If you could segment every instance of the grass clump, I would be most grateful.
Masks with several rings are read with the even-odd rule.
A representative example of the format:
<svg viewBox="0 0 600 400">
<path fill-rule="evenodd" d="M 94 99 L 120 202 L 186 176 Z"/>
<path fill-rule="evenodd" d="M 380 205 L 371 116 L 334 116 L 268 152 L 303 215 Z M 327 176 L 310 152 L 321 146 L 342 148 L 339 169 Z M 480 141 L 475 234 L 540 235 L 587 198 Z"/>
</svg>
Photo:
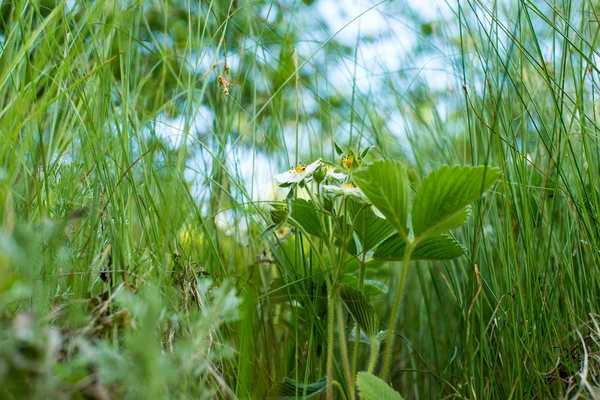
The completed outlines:
<svg viewBox="0 0 600 400">
<path fill-rule="evenodd" d="M 430 16 L 401 2 L 384 2 L 362 8 L 348 5 L 346 15 L 332 13 L 326 1 L 181 2 L 176 0 L 71 2 L 14 0 L 0 4 L 0 398 L 384 398 L 595 398 L 599 396 L 600 208 L 598 115 L 597 18 L 594 1 L 498 2 L 467 1 L 443 6 Z"/>
</svg>

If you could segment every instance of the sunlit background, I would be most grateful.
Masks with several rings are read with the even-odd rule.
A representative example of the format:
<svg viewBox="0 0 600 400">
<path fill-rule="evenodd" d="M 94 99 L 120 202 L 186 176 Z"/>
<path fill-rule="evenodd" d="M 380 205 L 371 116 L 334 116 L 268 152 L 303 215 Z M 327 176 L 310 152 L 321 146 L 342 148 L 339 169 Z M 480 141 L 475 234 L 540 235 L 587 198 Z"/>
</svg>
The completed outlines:
<svg viewBox="0 0 600 400">
<path fill-rule="evenodd" d="M 416 134 L 405 121 L 405 112 L 415 108 L 411 97 L 435 95 L 436 114 L 444 124 L 452 101 L 458 99 L 455 94 L 460 91 L 461 80 L 457 73 L 457 61 L 460 57 L 457 46 L 446 42 L 445 35 L 456 29 L 457 24 L 447 20 L 453 16 L 453 9 L 444 1 L 373 2 L 344 0 L 340 1 L 321 0 L 312 2 L 289 1 L 255 7 L 251 3 L 239 12 L 250 12 L 273 27 L 272 33 L 282 40 L 292 33 L 298 45 L 285 49 L 283 44 L 272 45 L 258 40 L 244 39 L 239 51 L 227 51 L 227 62 L 231 70 L 233 86 L 227 104 L 229 110 L 240 114 L 240 122 L 233 128 L 237 139 L 226 144 L 229 165 L 244 181 L 252 200 L 274 200 L 281 194 L 276 192 L 273 175 L 300 161 L 310 161 L 323 154 L 333 159 L 333 140 L 344 146 L 357 147 L 374 146 L 375 152 L 382 151 L 380 139 L 388 135 L 399 139 L 383 151 L 401 153 L 404 157 L 414 160 L 407 142 L 409 135 Z M 279 65 L 281 55 L 289 58 L 287 67 L 294 67 L 292 60 L 297 56 L 300 75 L 298 114 L 299 159 L 295 161 L 296 139 L 295 112 L 284 113 L 279 132 L 272 133 L 285 144 L 285 151 L 269 150 L 265 122 L 251 121 L 257 110 L 245 108 L 238 98 L 244 82 L 235 78 L 245 72 L 240 58 L 251 56 L 264 65 L 265 71 L 254 71 L 252 77 L 258 84 Z M 190 138 L 219 133 L 214 130 L 215 113 L 203 101 L 195 102 L 189 114 L 180 114 L 172 118 L 163 115 L 156 119 L 153 129 L 177 148 L 186 136 L 192 157 L 188 162 L 187 178 L 195 182 L 195 191 L 200 197 L 206 189 L 204 173 L 207 169 L 207 144 L 197 142 Z M 221 54 L 205 50 L 188 64 L 199 75 L 204 74 L 216 60 L 224 62 Z M 377 129 L 365 113 L 357 110 L 366 108 L 365 103 L 377 109 Z M 295 78 L 288 78 L 286 93 L 295 97 Z M 268 146 L 259 150 L 249 145 L 249 137 Z M 330 102 L 325 121 L 319 111 L 322 102 Z M 355 106 L 354 113 L 348 111 L 351 105 Z M 263 90 L 269 90 L 266 81 Z"/>
</svg>

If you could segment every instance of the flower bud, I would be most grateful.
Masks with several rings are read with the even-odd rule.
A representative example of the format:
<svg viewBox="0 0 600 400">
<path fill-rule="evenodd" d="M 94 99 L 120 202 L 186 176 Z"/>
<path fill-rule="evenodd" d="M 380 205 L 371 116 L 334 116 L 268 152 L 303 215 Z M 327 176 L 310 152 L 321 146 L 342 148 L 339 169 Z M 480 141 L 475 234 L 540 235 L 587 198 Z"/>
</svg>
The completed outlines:
<svg viewBox="0 0 600 400">
<path fill-rule="evenodd" d="M 313 174 L 313 177 L 315 181 L 318 184 L 320 184 L 325 178 L 327 174 L 327 172 L 324 166 L 322 165 L 318 167 Z"/>
<path fill-rule="evenodd" d="M 361 165 L 363 159 L 352 150 L 349 150 L 341 156 L 340 164 L 343 169 L 351 171 L 358 169 Z"/>
<path fill-rule="evenodd" d="M 287 219 L 289 214 L 289 210 L 287 205 L 285 204 L 271 204 L 272 208 L 269 212 L 272 220 L 274 224 L 279 225 L 284 223 Z"/>
</svg>

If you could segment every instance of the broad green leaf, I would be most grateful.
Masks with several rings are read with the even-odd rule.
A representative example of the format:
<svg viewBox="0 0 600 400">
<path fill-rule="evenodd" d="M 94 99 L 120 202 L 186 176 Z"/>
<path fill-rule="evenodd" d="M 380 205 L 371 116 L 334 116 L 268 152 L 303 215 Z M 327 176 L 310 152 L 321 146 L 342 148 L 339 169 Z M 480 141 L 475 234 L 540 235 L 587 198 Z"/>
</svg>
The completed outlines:
<svg viewBox="0 0 600 400">
<path fill-rule="evenodd" d="M 369 165 L 366 169 L 357 171 L 354 176 L 354 181 L 372 203 L 401 234 L 404 238 L 408 236 L 408 230 L 407 226 L 410 190 L 410 183 L 408 179 L 406 171 L 400 162 L 389 161 L 379 161 Z"/>
<path fill-rule="evenodd" d="M 380 218 L 376 216 L 368 205 L 352 198 L 348 198 L 348 211 L 353 221 L 354 230 L 361 245 L 363 252 L 369 251 L 387 237 L 394 231 L 394 227 L 385 219 Z"/>
<path fill-rule="evenodd" d="M 394 234 L 380 244 L 375 250 L 373 254 L 373 259 L 394 261 L 403 259 L 406 247 L 406 241 L 397 233 Z"/>
<path fill-rule="evenodd" d="M 306 385 L 295 381 L 289 378 L 285 377 L 282 381 L 273 386 L 269 391 L 267 398 L 267 400 L 285 400 L 308 399 L 315 396 L 325 390 L 327 385 L 327 379 L 325 377 L 314 383 Z M 306 394 L 304 397 L 303 395 L 306 389 Z"/>
<path fill-rule="evenodd" d="M 419 242 L 411 254 L 411 259 L 416 260 L 444 260 L 453 259 L 462 256 L 465 252 L 464 248 L 453 238 L 449 235 L 443 234 L 438 236 L 427 238 Z M 390 260 L 403 260 L 406 246 L 406 242 L 396 233 L 380 244 L 373 254 L 373 259 Z"/>
<path fill-rule="evenodd" d="M 292 206 L 291 215 L 296 224 L 300 225 L 307 233 L 320 237 L 322 237 L 323 233 L 318 213 L 312 201 L 301 199 L 296 199 L 291 202 Z"/>
<path fill-rule="evenodd" d="M 375 337 L 375 338 L 379 344 L 382 344 L 386 342 L 387 338 L 387 330 L 381 330 Z M 361 329 L 360 334 L 360 343 L 362 343 L 371 344 L 371 340 Z M 348 337 L 348 341 L 353 343 L 356 339 L 356 330 L 357 328 L 355 324 L 349 336 Z"/>
<path fill-rule="evenodd" d="M 431 172 L 422 182 L 417 192 L 412 209 L 412 224 L 415 237 L 430 236 L 435 236 L 440 233 L 464 225 L 471 211 L 466 207 L 492 186 L 498 180 L 500 173 L 499 169 L 482 166 L 473 167 L 469 166 L 457 166 L 451 167 L 445 166 Z"/>
<path fill-rule="evenodd" d="M 388 293 L 388 287 L 383 283 L 377 280 L 365 279 L 363 287 L 363 292 L 366 297 L 371 297 L 377 295 L 384 294 Z M 359 279 L 356 275 L 350 274 L 344 274 L 341 282 L 357 290 L 359 286 Z"/>
<path fill-rule="evenodd" d="M 374 309 L 361 292 L 343 284 L 340 288 L 340 293 L 342 300 L 357 323 L 369 338 L 376 337 L 379 332 L 379 318 Z"/>
<path fill-rule="evenodd" d="M 353 237 L 347 239 L 346 250 L 350 255 L 356 256 L 358 252 L 357 246 L 355 241 Z M 334 244 L 341 247 L 342 245 L 342 240 L 339 236 L 334 239 Z"/>
<path fill-rule="evenodd" d="M 365 333 L 361 328 L 360 333 L 360 343 L 368 344 L 372 344 L 369 338 Z M 357 327 L 355 324 L 354 326 L 348 337 L 348 341 L 351 342 L 355 342 L 356 340 L 356 333 Z"/>
<path fill-rule="evenodd" d="M 366 279 L 364 282 L 364 286 L 363 291 L 365 294 L 365 296 L 371 296 L 381 294 L 387 294 L 389 290 L 387 285 L 383 283 L 376 280 L 374 280 Z"/>
<path fill-rule="evenodd" d="M 357 385 L 360 397 L 364 400 L 403 400 L 402 396 L 388 385 L 387 383 L 380 378 L 373 375 L 367 372 L 362 371 L 357 374 Z"/>
<path fill-rule="evenodd" d="M 427 238 L 418 243 L 411 256 L 411 259 L 416 260 L 449 260 L 465 255 L 465 249 L 451 236 L 447 234 L 440 234 L 442 235 Z"/>
<path fill-rule="evenodd" d="M 385 343 L 387 340 L 387 336 L 388 330 L 381 330 L 376 337 L 377 341 L 381 344 Z"/>
</svg>

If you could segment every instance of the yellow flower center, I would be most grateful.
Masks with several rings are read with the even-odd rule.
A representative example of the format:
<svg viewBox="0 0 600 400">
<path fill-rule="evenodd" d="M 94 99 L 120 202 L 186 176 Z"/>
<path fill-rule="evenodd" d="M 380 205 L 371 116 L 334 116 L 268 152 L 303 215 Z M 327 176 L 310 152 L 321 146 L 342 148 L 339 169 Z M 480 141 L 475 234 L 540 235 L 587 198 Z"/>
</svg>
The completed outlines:
<svg viewBox="0 0 600 400">
<path fill-rule="evenodd" d="M 289 228 L 284 226 L 280 228 L 276 231 L 278 235 L 282 237 L 288 234 L 290 230 Z"/>
<path fill-rule="evenodd" d="M 294 168 L 294 170 L 296 173 L 300 173 L 305 172 L 307 166 L 300 164 Z"/>
<path fill-rule="evenodd" d="M 354 156 L 352 155 L 348 155 L 345 160 L 344 162 L 347 169 L 350 169 L 352 166 L 354 160 Z"/>
<path fill-rule="evenodd" d="M 350 183 L 344 183 L 342 186 L 342 188 L 347 189 L 354 189 L 357 187 L 354 184 Z"/>
</svg>

